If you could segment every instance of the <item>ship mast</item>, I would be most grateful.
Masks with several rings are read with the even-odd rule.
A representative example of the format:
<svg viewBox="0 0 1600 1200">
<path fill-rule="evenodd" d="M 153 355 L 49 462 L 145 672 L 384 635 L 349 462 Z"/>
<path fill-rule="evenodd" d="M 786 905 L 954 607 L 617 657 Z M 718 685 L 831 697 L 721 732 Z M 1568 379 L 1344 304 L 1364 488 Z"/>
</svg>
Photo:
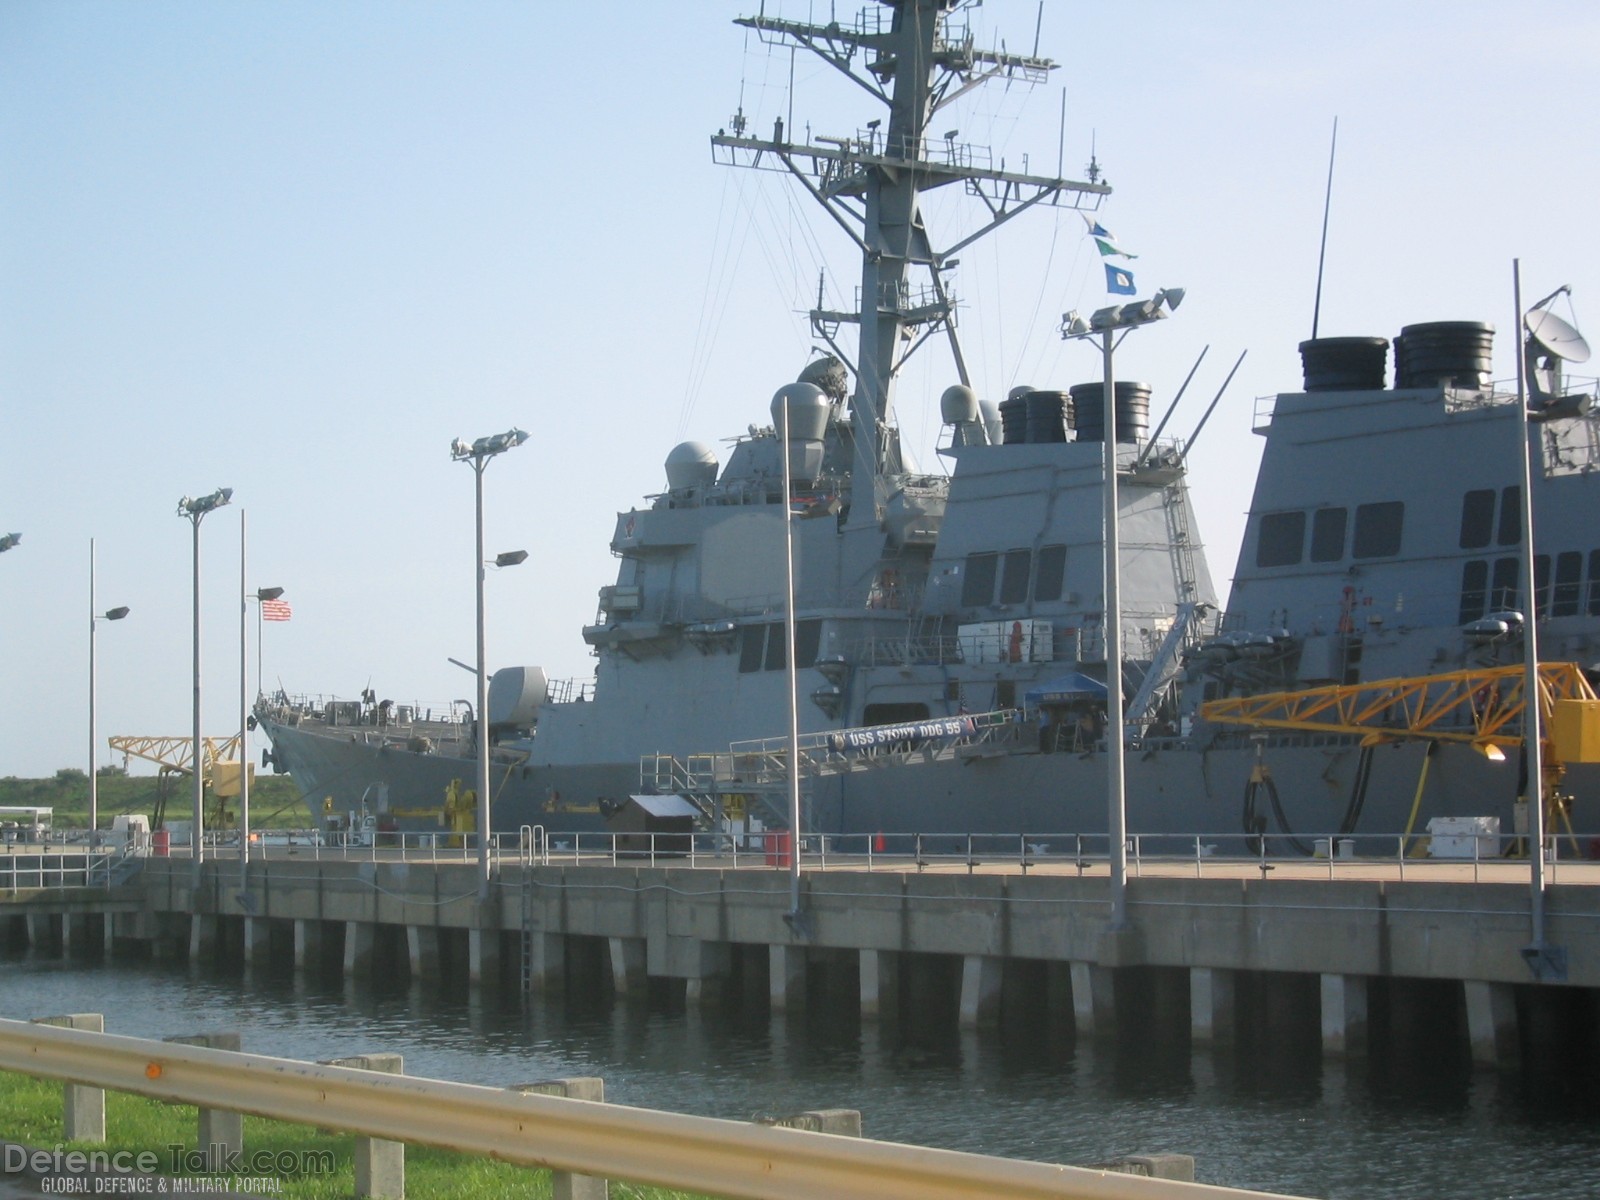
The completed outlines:
<svg viewBox="0 0 1600 1200">
<path fill-rule="evenodd" d="M 970 384 L 956 331 L 955 302 L 947 277 L 957 253 L 1036 204 L 1093 209 L 1111 189 L 1106 184 L 1004 171 L 988 165 L 987 150 L 956 142 L 956 130 L 932 141 L 927 134 L 936 112 L 989 80 L 1042 83 L 1057 64 L 1046 58 L 977 49 L 968 30 L 954 27 L 948 18 L 968 7 L 968 0 L 880 0 L 880 8 L 863 12 L 856 25 L 804 23 L 760 15 L 736 20 L 770 44 L 808 49 L 878 99 L 889 111 L 886 131 L 877 119 L 851 137 L 814 137 L 805 143 L 791 140 L 779 117 L 769 138 L 745 136 L 742 117 L 712 138 L 713 156 L 725 164 L 790 172 L 852 238 L 863 258 L 857 311 L 811 310 L 812 327 L 857 376 L 850 407 L 855 450 L 850 526 L 879 524 L 890 478 L 903 472 L 893 421 L 894 386 L 901 365 L 932 336 L 945 331 L 961 383 Z M 978 229 L 943 249 L 936 249 L 922 218 L 920 194 L 957 181 L 984 204 L 989 218 Z M 855 363 L 836 341 L 839 326 L 848 323 L 860 326 Z"/>
</svg>

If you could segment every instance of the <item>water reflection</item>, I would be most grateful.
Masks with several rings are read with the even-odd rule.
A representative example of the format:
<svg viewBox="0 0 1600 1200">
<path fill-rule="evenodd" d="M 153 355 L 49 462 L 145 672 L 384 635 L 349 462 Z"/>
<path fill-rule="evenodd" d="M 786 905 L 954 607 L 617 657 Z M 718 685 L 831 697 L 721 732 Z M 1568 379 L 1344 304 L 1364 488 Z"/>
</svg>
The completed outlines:
<svg viewBox="0 0 1600 1200">
<path fill-rule="evenodd" d="M 0 968 L 0 1014 L 22 1018 L 66 1011 L 104 1011 L 111 1031 L 150 1037 L 236 1027 L 251 1051 L 313 1060 L 387 1049 L 404 1054 L 407 1072 L 499 1086 L 567 1076 L 601 1075 L 612 1101 L 734 1118 L 826 1107 L 859 1107 L 868 1136 L 1064 1162 L 1094 1162 L 1131 1152 L 1193 1153 L 1205 1181 L 1325 1197 L 1590 1197 L 1594 1162 L 1600 1159 L 1600 1085 L 1535 1038 L 1529 1071 L 1507 1075 L 1473 1071 L 1448 1021 L 1424 1019 L 1431 1005 L 1374 1004 L 1373 1027 L 1386 1053 L 1344 1062 L 1323 1060 L 1314 1031 L 1285 1018 L 1284 996 L 1242 996 L 1238 1044 L 1192 1048 L 1186 1036 L 1152 1036 L 1157 1017 L 1133 1010 L 1115 1039 L 1079 1039 L 1035 988 L 1030 1007 L 1005 1009 L 996 1032 L 959 1031 L 948 962 L 911 963 L 901 1006 L 881 1021 L 860 1020 L 850 996 L 824 984 L 802 1011 L 770 1018 L 745 985 L 703 1006 L 685 1005 L 682 990 L 658 982 L 637 999 L 616 1000 L 598 977 L 529 1007 L 456 982 L 413 984 L 397 971 L 367 982 L 261 967 L 250 975 L 153 964 L 96 965 L 42 958 L 12 958 Z"/>
</svg>

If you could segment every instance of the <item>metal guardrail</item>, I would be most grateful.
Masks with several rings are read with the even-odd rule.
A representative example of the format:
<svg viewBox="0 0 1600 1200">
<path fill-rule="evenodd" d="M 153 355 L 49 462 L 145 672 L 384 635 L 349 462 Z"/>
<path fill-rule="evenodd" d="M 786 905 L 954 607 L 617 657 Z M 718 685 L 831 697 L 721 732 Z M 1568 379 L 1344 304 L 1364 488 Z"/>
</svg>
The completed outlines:
<svg viewBox="0 0 1600 1200">
<path fill-rule="evenodd" d="M 0 892 L 13 894 L 24 891 L 95 888 L 107 889 L 125 880 L 138 866 L 149 845 L 147 835 L 130 839 L 91 840 L 86 836 L 63 833 L 52 833 L 43 839 L 8 838 L 0 847 Z"/>
<path fill-rule="evenodd" d="M 187 1104 L 494 1158 L 504 1162 L 753 1200 L 840 1200 L 1008 1198 L 1026 1200 L 1248 1200 L 1260 1193 L 819 1133 L 339 1067 L 0 1019 L 0 1068 L 34 1076 Z"/>
<path fill-rule="evenodd" d="M 1370 876 L 1376 868 L 1402 880 L 1422 866 L 1453 865 L 1470 869 L 1475 882 L 1486 868 L 1526 864 L 1526 840 L 1509 834 L 1450 835 L 1448 853 L 1431 846 L 1428 833 L 1308 833 L 1139 833 L 1126 839 L 1128 873 L 1135 878 L 1147 867 L 1170 876 L 1177 865 L 1196 878 L 1225 873 L 1236 875 L 1241 864 L 1254 866 L 1266 880 L 1280 867 L 1297 869 L 1284 875 L 1304 879 L 1309 868 L 1328 878 Z M 804 871 L 997 871 L 1042 869 L 1092 874 L 1108 867 L 1110 846 L 1106 833 L 1042 832 L 1022 834 L 935 833 L 803 834 L 799 840 L 800 864 Z M 786 829 L 737 834 L 717 832 L 555 832 L 526 824 L 518 832 L 491 834 L 491 867 L 560 865 L 667 866 L 714 869 L 788 868 L 792 844 Z M 356 834 L 304 831 L 255 843 L 254 859 L 291 854 L 317 861 L 422 861 L 476 865 L 478 840 L 475 834 L 377 832 Z M 1566 830 L 1545 840 L 1546 880 L 1595 882 L 1600 834 Z M 238 843 L 208 838 L 207 857 L 220 862 L 236 861 Z M 188 845 L 171 847 L 172 858 L 188 859 Z"/>
</svg>

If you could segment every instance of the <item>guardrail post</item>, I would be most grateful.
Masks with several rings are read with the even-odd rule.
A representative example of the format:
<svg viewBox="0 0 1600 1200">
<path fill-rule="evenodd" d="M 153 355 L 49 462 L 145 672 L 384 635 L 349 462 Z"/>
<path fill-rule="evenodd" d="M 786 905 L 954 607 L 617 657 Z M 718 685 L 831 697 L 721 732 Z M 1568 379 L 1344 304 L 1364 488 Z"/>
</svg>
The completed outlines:
<svg viewBox="0 0 1600 1200">
<path fill-rule="evenodd" d="M 353 1161 L 355 1180 L 355 1196 L 361 1200 L 405 1200 L 405 1143 L 357 1135 L 355 1142 Z M 393 1074 L 403 1074 L 403 1055 L 396 1053 L 384 1052 L 322 1060 L 325 1065 Z"/>
<path fill-rule="evenodd" d="M 1105 1163 L 1093 1164 L 1092 1169 L 1159 1179 L 1194 1183 L 1194 1156 L 1179 1154 L 1152 1154 L 1148 1155 L 1126 1155 Z"/>
<path fill-rule="evenodd" d="M 218 1173 L 230 1154 L 242 1155 L 244 1146 L 242 1113 L 219 1109 L 198 1108 L 198 1149 L 206 1156 L 207 1172 Z M 240 1034 L 231 1030 L 195 1035 L 166 1037 L 164 1042 L 237 1052 L 242 1048 Z"/>
<path fill-rule="evenodd" d="M 837 1135 L 858 1137 L 862 1136 L 861 1110 L 847 1109 L 823 1109 L 782 1116 L 766 1116 L 757 1118 L 753 1123 Z"/>
<path fill-rule="evenodd" d="M 508 1090 L 516 1093 L 545 1095 L 597 1102 L 604 1102 L 604 1080 L 597 1077 L 579 1077 L 513 1085 Z M 606 1179 L 552 1169 L 552 1200 L 606 1200 L 609 1193 Z"/>
<path fill-rule="evenodd" d="M 105 1093 L 103 1089 L 67 1083 L 63 1087 L 63 1141 L 104 1142 L 106 1134 L 105 1111 Z M 103 1015 L 96 1013 L 77 1013 L 38 1018 L 31 1023 L 104 1033 Z"/>
</svg>

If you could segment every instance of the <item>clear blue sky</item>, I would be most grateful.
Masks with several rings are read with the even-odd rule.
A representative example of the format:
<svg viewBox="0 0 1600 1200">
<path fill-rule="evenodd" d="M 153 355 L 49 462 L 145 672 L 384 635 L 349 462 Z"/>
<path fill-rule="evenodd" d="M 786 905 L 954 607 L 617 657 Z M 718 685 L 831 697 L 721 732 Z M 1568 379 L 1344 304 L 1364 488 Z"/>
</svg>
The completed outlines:
<svg viewBox="0 0 1600 1200">
<path fill-rule="evenodd" d="M 38 775 L 87 764 L 88 547 L 98 539 L 100 606 L 134 610 L 98 635 L 101 735 L 190 731 L 190 539 L 177 499 L 230 485 L 236 502 L 203 525 L 207 732 L 224 732 L 238 720 L 239 508 L 249 512 L 249 587 L 283 585 L 296 616 L 265 631 L 268 686 L 437 704 L 468 693 L 472 681 L 445 660 L 472 657 L 472 474 L 448 460 L 449 441 L 522 426 L 532 439 L 488 470 L 489 549 L 528 549 L 529 563 L 490 577 L 490 661 L 541 663 L 557 678 L 592 672 L 579 632 L 616 569 L 606 546 L 616 514 L 662 488 L 665 453 L 684 437 L 714 443 L 767 419 L 767 400 L 809 357 L 804 316 L 825 262 L 836 302 L 854 293 L 854 267 L 838 230 L 779 177 L 714 167 L 706 141 L 742 103 L 759 130 L 788 109 L 789 64 L 730 23 L 752 4 L 238 3 L 7 0 L 0 14 L 0 525 L 25 541 L 0 559 L 0 775 Z M 990 143 L 1012 168 L 1082 170 L 1092 141 L 1115 193 L 1101 217 L 1132 250 L 1141 291 L 1181 284 L 1189 297 L 1176 319 L 1128 340 L 1118 368 L 1170 396 L 1203 346 L 1213 347 L 1171 429 L 1186 435 L 1240 350 L 1250 354 L 1195 451 L 1193 486 L 1214 575 L 1231 575 L 1258 450 L 1249 429 L 1254 397 L 1297 386 L 1297 342 L 1308 336 L 1330 124 L 1341 123 L 1321 333 L 1392 335 L 1416 320 L 1488 319 L 1500 327 L 1496 375 L 1513 375 L 1511 260 L 1520 255 L 1530 299 L 1571 283 L 1578 317 L 1600 338 L 1600 251 L 1594 231 L 1600 8 L 1585 2 L 1070 4 L 1048 0 L 1039 49 L 1064 65 L 1045 89 L 993 91 L 949 116 L 962 141 Z M 1032 214 L 989 248 L 964 252 L 956 289 L 980 393 L 998 399 L 1016 382 L 1062 386 L 1096 375 L 1090 352 L 1055 336 L 1062 310 L 1105 303 L 1098 262 L 1073 215 Z M 793 127 L 848 134 L 878 114 L 827 67 L 798 61 Z M 950 366 L 937 356 L 906 376 L 899 416 L 927 468 Z M 1032 1 L 992 0 L 973 14 L 980 42 L 1030 49 L 1039 9 Z M 940 196 L 930 214 L 937 242 L 952 241 L 952 199 Z M 801 18 L 827 4 L 768 0 L 766 11 Z"/>
</svg>

